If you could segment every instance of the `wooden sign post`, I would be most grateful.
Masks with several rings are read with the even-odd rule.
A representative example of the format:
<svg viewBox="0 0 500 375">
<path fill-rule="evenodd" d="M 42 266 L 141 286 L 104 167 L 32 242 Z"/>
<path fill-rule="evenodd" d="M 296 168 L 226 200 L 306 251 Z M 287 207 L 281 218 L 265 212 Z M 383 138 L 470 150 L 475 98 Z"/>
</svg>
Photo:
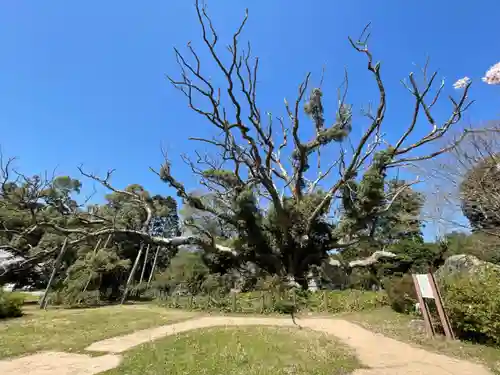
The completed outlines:
<svg viewBox="0 0 500 375">
<path fill-rule="evenodd" d="M 433 299 L 435 302 L 440 320 L 444 330 L 445 336 L 449 339 L 454 340 L 455 338 L 448 318 L 443 307 L 441 295 L 437 286 L 436 281 L 432 272 L 425 274 L 413 274 L 412 276 L 421 311 L 424 319 L 426 329 L 429 335 L 434 336 L 435 332 L 434 328 L 432 325 L 431 316 L 427 305 L 426 300 Z"/>
</svg>

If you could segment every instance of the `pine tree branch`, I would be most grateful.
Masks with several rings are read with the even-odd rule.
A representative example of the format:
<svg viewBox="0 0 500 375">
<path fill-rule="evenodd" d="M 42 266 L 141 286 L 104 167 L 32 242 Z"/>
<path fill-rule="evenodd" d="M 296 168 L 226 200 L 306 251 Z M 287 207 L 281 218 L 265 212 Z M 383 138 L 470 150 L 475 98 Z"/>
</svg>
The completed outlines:
<svg viewBox="0 0 500 375">
<path fill-rule="evenodd" d="M 142 223 L 142 231 L 146 231 L 149 227 L 150 224 L 153 217 L 153 209 L 147 199 L 139 194 L 130 191 L 118 189 L 112 186 L 110 182 L 114 170 L 109 170 L 107 173 L 105 178 L 101 178 L 94 174 L 84 172 L 82 166 L 79 166 L 78 169 L 81 174 L 86 177 L 96 181 L 108 189 L 117 194 L 130 197 L 133 201 L 137 203 L 143 209 L 146 214 L 146 219 Z"/>
</svg>

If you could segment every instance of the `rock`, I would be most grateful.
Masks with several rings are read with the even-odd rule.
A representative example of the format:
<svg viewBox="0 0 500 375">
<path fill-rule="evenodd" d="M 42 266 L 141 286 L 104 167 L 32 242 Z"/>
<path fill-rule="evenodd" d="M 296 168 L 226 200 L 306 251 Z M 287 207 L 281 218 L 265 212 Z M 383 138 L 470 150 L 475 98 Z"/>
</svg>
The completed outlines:
<svg viewBox="0 0 500 375">
<path fill-rule="evenodd" d="M 418 319 L 413 319 L 415 320 L 411 320 L 409 324 L 409 328 L 412 330 L 420 332 L 425 332 L 425 324 L 424 320 Z"/>
<path fill-rule="evenodd" d="M 312 292 L 315 292 L 319 290 L 318 283 L 314 278 L 312 278 L 308 280 L 308 290 Z"/>
<path fill-rule="evenodd" d="M 479 269 L 486 267 L 492 267 L 497 268 L 500 272 L 500 266 L 489 262 L 483 261 L 474 256 L 465 254 L 457 254 L 459 255 L 454 255 L 447 258 L 444 263 L 435 273 L 436 277 L 440 279 L 447 276 L 462 272 L 472 273 Z"/>
<path fill-rule="evenodd" d="M 312 292 L 315 292 L 319 290 L 319 277 L 318 277 L 312 273 L 314 272 L 309 272 L 308 277 L 308 290 Z"/>
<path fill-rule="evenodd" d="M 288 275 L 286 279 L 286 285 L 292 288 L 300 288 L 300 284 L 297 282 L 296 281 L 294 276 L 292 275 Z"/>
</svg>

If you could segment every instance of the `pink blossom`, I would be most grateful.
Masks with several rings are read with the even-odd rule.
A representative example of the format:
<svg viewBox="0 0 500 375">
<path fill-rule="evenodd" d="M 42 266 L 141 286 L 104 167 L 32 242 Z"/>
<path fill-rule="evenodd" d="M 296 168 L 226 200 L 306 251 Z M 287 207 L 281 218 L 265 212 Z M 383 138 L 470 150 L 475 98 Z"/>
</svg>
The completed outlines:
<svg viewBox="0 0 500 375">
<path fill-rule="evenodd" d="M 464 77 L 456 81 L 453 85 L 454 88 L 457 89 L 462 89 L 466 87 L 466 86 L 470 84 L 471 80 L 469 77 Z"/>
<path fill-rule="evenodd" d="M 500 62 L 491 67 L 486 73 L 482 80 L 488 84 L 493 85 L 499 85 L 500 83 Z"/>
</svg>

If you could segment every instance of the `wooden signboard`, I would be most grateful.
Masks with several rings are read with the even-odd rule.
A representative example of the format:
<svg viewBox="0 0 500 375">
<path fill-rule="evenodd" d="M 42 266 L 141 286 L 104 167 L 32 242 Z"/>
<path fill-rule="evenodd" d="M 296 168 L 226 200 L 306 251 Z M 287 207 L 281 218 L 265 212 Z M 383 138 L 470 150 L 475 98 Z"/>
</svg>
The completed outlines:
<svg viewBox="0 0 500 375">
<path fill-rule="evenodd" d="M 433 299 L 435 302 L 440 320 L 445 334 L 448 339 L 454 340 L 455 338 L 448 318 L 443 307 L 442 299 L 433 274 L 434 273 L 430 272 L 426 274 L 414 274 L 412 275 L 419 304 L 424 320 L 426 329 L 429 335 L 434 336 L 435 332 L 434 327 L 433 328 L 429 309 L 426 300 Z"/>
</svg>

